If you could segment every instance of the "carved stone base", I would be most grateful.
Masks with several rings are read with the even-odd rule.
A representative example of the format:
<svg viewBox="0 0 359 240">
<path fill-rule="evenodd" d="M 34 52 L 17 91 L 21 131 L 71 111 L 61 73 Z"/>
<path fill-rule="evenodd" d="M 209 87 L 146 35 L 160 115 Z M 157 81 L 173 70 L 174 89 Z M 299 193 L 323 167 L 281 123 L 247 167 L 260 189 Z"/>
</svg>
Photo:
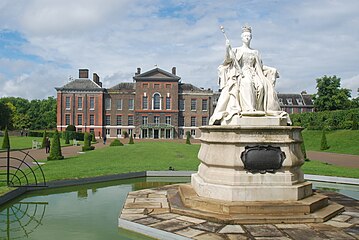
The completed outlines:
<svg viewBox="0 0 359 240">
<path fill-rule="evenodd" d="M 201 147 L 198 156 L 201 162 L 197 173 L 192 176 L 192 186 L 199 196 L 209 198 L 228 201 L 293 201 L 302 199 L 312 195 L 312 191 L 311 184 L 304 182 L 303 173 L 300 168 L 304 161 L 300 145 L 302 142 L 300 131 L 303 129 L 299 127 L 277 126 L 207 126 L 200 128 L 202 132 L 201 141 Z"/>
<path fill-rule="evenodd" d="M 328 197 L 319 194 L 315 194 L 302 200 L 294 201 L 270 201 L 258 202 L 224 201 L 201 197 L 197 195 L 193 188 L 189 185 L 185 184 L 180 184 L 175 186 L 171 186 L 168 190 L 168 198 L 172 213 L 175 213 L 208 220 L 221 223 L 234 224 L 248 224 L 271 223 L 308 223 L 323 222 L 331 218 L 344 210 L 343 206 L 328 201 Z"/>
<path fill-rule="evenodd" d="M 228 201 L 287 201 L 294 201 L 302 199 L 312 195 L 312 184 L 307 182 L 299 183 L 294 185 L 270 186 L 264 184 L 240 185 L 223 185 L 210 183 L 206 182 L 197 174 L 193 174 L 191 180 L 192 186 L 193 188 L 199 196 L 203 196 L 214 199 Z"/>
</svg>

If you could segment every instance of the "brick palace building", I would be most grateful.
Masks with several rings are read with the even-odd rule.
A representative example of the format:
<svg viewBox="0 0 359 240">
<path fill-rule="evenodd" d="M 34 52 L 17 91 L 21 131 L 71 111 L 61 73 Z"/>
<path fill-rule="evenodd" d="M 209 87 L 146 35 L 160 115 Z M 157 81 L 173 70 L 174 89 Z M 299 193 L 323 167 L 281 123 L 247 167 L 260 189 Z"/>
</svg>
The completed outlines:
<svg viewBox="0 0 359 240">
<path fill-rule="evenodd" d="M 79 78 L 69 82 L 62 87 L 57 87 L 57 129 L 63 132 L 68 125 L 74 125 L 79 132 L 92 132 L 98 137 L 105 135 L 109 138 L 122 137 L 127 133 L 139 138 L 149 138 L 154 139 L 163 138 L 167 139 L 184 138 L 188 130 L 193 138 L 200 138 L 199 126 L 206 125 L 214 109 L 220 93 L 207 89 L 199 88 L 191 84 L 180 82 L 181 78 L 176 75 L 176 68 L 173 67 L 171 73 L 158 68 L 142 73 L 138 67 L 132 82 L 122 82 L 110 88 L 103 88 L 99 77 L 95 72 L 91 81 L 89 77 L 89 69 L 79 69 Z M 299 94 L 277 94 L 282 108 L 289 113 L 313 111 L 314 107 L 309 94 L 303 92 Z"/>
</svg>

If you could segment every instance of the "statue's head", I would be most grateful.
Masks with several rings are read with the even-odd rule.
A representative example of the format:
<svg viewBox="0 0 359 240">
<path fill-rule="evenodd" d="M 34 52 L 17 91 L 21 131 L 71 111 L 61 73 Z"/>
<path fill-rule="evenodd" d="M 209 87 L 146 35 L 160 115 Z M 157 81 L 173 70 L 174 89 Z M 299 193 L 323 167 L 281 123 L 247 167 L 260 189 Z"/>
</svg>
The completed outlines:
<svg viewBox="0 0 359 240">
<path fill-rule="evenodd" d="M 252 30 L 250 26 L 248 25 L 246 25 L 242 27 L 242 35 L 241 33 L 242 41 L 245 43 L 250 43 L 250 42 L 252 38 Z"/>
</svg>

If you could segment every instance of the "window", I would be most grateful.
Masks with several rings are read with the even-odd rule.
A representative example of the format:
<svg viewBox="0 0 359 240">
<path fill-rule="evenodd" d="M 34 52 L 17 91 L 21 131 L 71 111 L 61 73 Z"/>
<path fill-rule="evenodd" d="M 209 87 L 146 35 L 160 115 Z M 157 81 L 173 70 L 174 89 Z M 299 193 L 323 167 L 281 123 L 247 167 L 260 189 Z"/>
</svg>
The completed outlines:
<svg viewBox="0 0 359 240">
<path fill-rule="evenodd" d="M 117 111 L 118 110 L 122 110 L 122 99 L 118 99 L 116 102 Z"/>
<path fill-rule="evenodd" d="M 205 116 L 203 117 L 202 118 L 202 126 L 204 126 L 208 124 L 207 122 L 208 118 Z"/>
<path fill-rule="evenodd" d="M 154 84 L 154 88 L 157 89 L 161 88 L 160 87 L 160 84 Z"/>
<path fill-rule="evenodd" d="M 184 129 L 179 129 L 179 135 L 182 136 L 184 135 Z"/>
<path fill-rule="evenodd" d="M 196 133 L 195 129 L 192 129 L 191 131 L 191 135 L 194 136 L 196 135 Z"/>
<path fill-rule="evenodd" d="M 78 128 L 77 131 L 77 132 L 82 133 L 82 128 Z"/>
<path fill-rule="evenodd" d="M 165 119 L 165 123 L 169 125 L 171 125 L 171 116 L 166 116 Z"/>
<path fill-rule="evenodd" d="M 129 105 L 129 110 L 133 110 L 134 108 L 134 99 L 129 99 L 129 103 L 128 101 Z"/>
<path fill-rule="evenodd" d="M 83 123 L 82 118 L 82 114 L 79 114 L 77 117 L 77 123 L 78 125 L 82 125 L 82 121 Z"/>
<path fill-rule="evenodd" d="M 143 83 L 143 88 L 148 88 L 148 83 Z"/>
<path fill-rule="evenodd" d="M 143 96 L 142 109 L 143 109 L 147 110 L 148 108 L 148 97 L 147 96 Z"/>
<path fill-rule="evenodd" d="M 166 110 L 170 110 L 171 108 L 171 97 L 166 97 Z"/>
<path fill-rule="evenodd" d="M 184 119 L 184 118 L 185 117 L 181 116 L 179 118 L 179 126 L 185 126 L 184 122 L 185 124 Z"/>
<path fill-rule="evenodd" d="M 159 125 L 160 121 L 160 116 L 154 116 L 154 123 L 157 125 Z"/>
<path fill-rule="evenodd" d="M 208 100 L 206 99 L 202 99 L 202 111 L 208 111 Z"/>
<path fill-rule="evenodd" d="M 90 128 L 90 132 L 91 134 L 95 134 L 95 132 L 93 128 Z"/>
<path fill-rule="evenodd" d="M 288 105 L 293 105 L 292 99 L 291 98 L 287 98 L 287 101 Z"/>
<path fill-rule="evenodd" d="M 171 84 L 166 84 L 166 88 L 169 89 L 171 88 Z"/>
<path fill-rule="evenodd" d="M 80 109 L 80 111 L 83 107 L 83 100 L 82 102 L 83 98 L 82 97 L 78 97 L 78 109 Z"/>
<path fill-rule="evenodd" d="M 296 100 L 298 104 L 299 105 L 303 105 L 303 103 L 302 99 L 298 98 Z"/>
<path fill-rule="evenodd" d="M 94 125 L 94 115 L 90 115 L 90 125 Z"/>
<path fill-rule="evenodd" d="M 160 110 L 161 108 L 161 98 L 159 93 L 155 93 L 153 96 L 153 109 L 156 110 Z"/>
<path fill-rule="evenodd" d="M 195 99 L 191 99 L 191 111 L 196 111 L 197 100 Z"/>
<path fill-rule="evenodd" d="M 129 115 L 128 118 L 128 126 L 130 126 L 134 125 L 134 119 L 133 115 Z"/>
<path fill-rule="evenodd" d="M 120 135 L 121 137 L 122 131 L 121 129 L 117 129 L 117 134 L 118 138 Z"/>
<path fill-rule="evenodd" d="M 106 98 L 105 101 L 105 108 L 106 110 L 110 110 L 111 108 L 111 99 L 110 98 Z"/>
<path fill-rule="evenodd" d="M 279 104 L 282 105 L 283 105 L 283 99 L 281 98 L 279 98 Z"/>
<path fill-rule="evenodd" d="M 148 116 L 142 116 L 142 125 L 147 125 L 148 123 Z"/>
<path fill-rule="evenodd" d="M 116 125 L 122 125 L 122 116 L 121 115 L 117 115 L 116 118 Z"/>
<path fill-rule="evenodd" d="M 196 117 L 191 117 L 191 126 L 196 126 Z"/>
<path fill-rule="evenodd" d="M 66 105 L 66 109 L 70 109 L 70 97 L 66 97 L 65 103 Z"/>
<path fill-rule="evenodd" d="M 180 111 L 184 111 L 185 109 L 185 100 L 183 99 L 179 99 L 179 109 Z"/>
<path fill-rule="evenodd" d="M 93 110 L 95 105 L 95 101 L 94 97 L 90 97 L 90 110 Z"/>
<path fill-rule="evenodd" d="M 105 118 L 105 124 L 107 125 L 111 125 L 111 116 L 110 115 L 106 115 Z"/>
<path fill-rule="evenodd" d="M 65 123 L 66 125 L 70 125 L 70 114 L 66 114 L 65 117 Z"/>
</svg>

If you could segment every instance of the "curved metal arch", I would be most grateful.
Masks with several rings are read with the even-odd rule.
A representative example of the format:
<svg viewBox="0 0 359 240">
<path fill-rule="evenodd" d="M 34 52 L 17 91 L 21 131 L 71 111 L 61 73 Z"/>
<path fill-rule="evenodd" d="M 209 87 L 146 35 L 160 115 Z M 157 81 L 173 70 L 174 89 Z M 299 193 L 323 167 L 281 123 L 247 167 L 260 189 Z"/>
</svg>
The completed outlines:
<svg viewBox="0 0 359 240">
<path fill-rule="evenodd" d="M 22 159 L 18 157 L 12 156 L 9 154 L 11 153 L 10 149 L 7 149 L 7 157 L 0 157 L 0 160 L 6 160 L 7 164 L 5 165 L 1 165 L 0 168 L 5 168 L 7 169 L 6 173 L 0 173 L 0 175 L 6 175 L 7 179 L 6 181 L 8 186 L 17 187 L 27 186 L 36 187 L 43 187 L 47 186 L 46 183 L 45 175 L 38 161 L 34 159 L 30 154 L 29 156 L 29 151 L 26 152 L 22 150 L 16 150 L 24 155 Z M 26 162 L 26 160 L 30 160 L 35 165 L 32 165 Z M 33 177 L 33 181 L 29 181 L 28 175 Z M 10 169 L 15 169 L 15 172 L 10 172 Z M 19 161 L 19 164 L 14 163 Z M 39 181 L 41 178 L 42 182 Z M 22 176 L 17 176 L 20 174 Z M 18 182 L 18 185 L 15 183 Z M 11 180 L 10 178 L 11 175 Z"/>
</svg>

